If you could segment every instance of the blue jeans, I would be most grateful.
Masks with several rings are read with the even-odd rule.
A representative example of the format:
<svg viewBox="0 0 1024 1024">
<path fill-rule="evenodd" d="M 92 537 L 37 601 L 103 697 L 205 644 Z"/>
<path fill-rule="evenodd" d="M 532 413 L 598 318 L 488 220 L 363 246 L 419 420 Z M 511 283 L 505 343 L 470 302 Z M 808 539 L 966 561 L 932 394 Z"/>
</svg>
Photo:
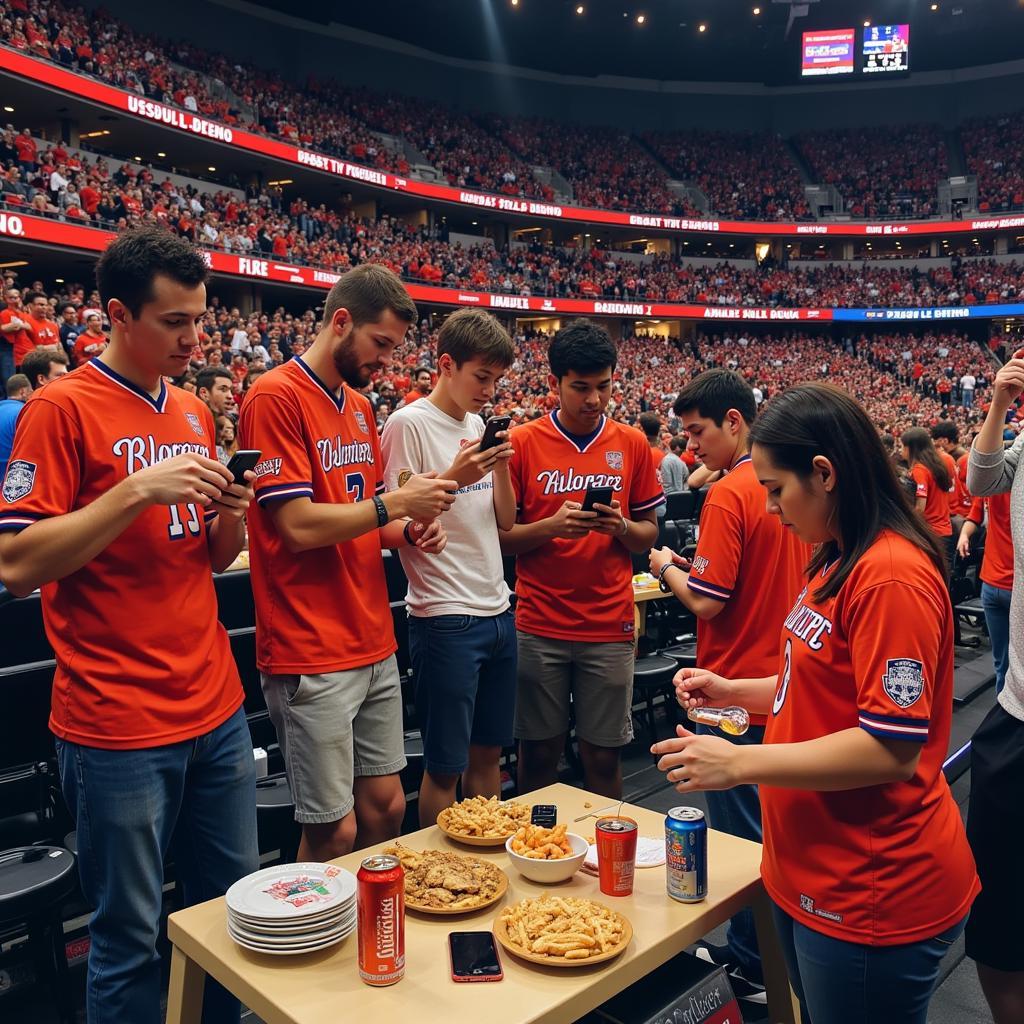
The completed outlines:
<svg viewBox="0 0 1024 1024">
<path fill-rule="evenodd" d="M 793 990 L 800 1002 L 802 1024 L 927 1024 L 927 1011 L 943 958 L 964 929 L 966 917 L 937 936 L 911 944 L 891 946 L 868 946 L 837 939 L 807 927 L 773 904 L 773 915 Z"/>
<path fill-rule="evenodd" d="M 1011 596 L 1011 591 L 995 587 L 983 582 L 981 590 L 981 597 L 986 623 L 990 638 L 996 674 L 996 694 L 1000 692 L 1004 686 L 1008 663 L 1009 637 L 1009 619 Z"/>
<path fill-rule="evenodd" d="M 57 740 L 62 789 L 77 826 L 79 869 L 83 892 L 92 909 L 86 1002 L 88 1024 L 160 1024 L 163 1018 L 160 1006 L 161 977 L 158 947 L 165 856 L 172 849 L 177 876 L 187 905 L 221 896 L 234 881 L 258 868 L 255 804 L 255 768 L 251 739 L 242 708 L 217 728 L 193 740 L 147 749 L 105 750 Z M 216 983 L 206 986 L 203 1021 L 212 1024 L 239 1021 L 239 1002 Z"/>
<path fill-rule="evenodd" d="M 712 828 L 742 838 L 762 843 L 761 810 L 757 787 L 753 785 L 742 785 L 729 790 L 704 793 L 709 812 L 709 823 Z M 753 912 L 746 908 L 731 919 L 727 931 L 727 942 L 734 959 L 748 980 L 761 982 L 763 974 L 757 942 Z M 725 738 L 736 744 L 762 744 L 765 731 L 764 726 L 751 726 L 743 736 Z M 721 738 L 724 734 L 712 727 L 697 725 L 696 732 L 703 735 L 713 735 Z"/>
<path fill-rule="evenodd" d="M 414 671 L 417 711 L 423 737 L 425 769 L 436 775 L 460 775 L 468 766 L 469 746 L 502 747 L 512 744 L 517 674 L 517 643 L 513 612 L 509 610 L 496 616 L 444 615 L 409 618 L 410 659 Z"/>
</svg>

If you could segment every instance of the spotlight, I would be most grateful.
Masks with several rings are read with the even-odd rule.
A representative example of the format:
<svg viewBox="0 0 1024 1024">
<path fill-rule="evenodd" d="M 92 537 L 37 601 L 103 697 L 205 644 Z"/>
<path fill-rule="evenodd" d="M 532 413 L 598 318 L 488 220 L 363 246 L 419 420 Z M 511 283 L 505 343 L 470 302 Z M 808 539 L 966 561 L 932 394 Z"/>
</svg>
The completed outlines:
<svg viewBox="0 0 1024 1024">
<path fill-rule="evenodd" d="M 933 13 L 934 12 L 938 11 L 939 7 L 938 3 L 933 3 L 930 5 L 930 9 Z"/>
<path fill-rule="evenodd" d="M 646 22 L 646 16 L 643 14 L 638 14 L 636 18 L 637 24 L 642 25 Z"/>
<path fill-rule="evenodd" d="M 216 171 L 216 167 L 214 166 L 208 166 L 207 170 L 210 172 L 214 172 Z"/>
<path fill-rule="evenodd" d="M 164 158 L 166 157 L 166 153 L 164 152 L 158 152 L 157 155 L 160 158 Z"/>
<path fill-rule="evenodd" d="M 581 4 L 576 7 L 576 15 L 580 15 L 584 14 L 584 6 Z"/>
<path fill-rule="evenodd" d="M 513 7 L 517 7 L 519 3 L 519 0 L 511 0 L 511 4 Z"/>
<path fill-rule="evenodd" d="M 868 28 L 871 24 L 870 20 L 865 20 L 863 23 L 863 27 Z"/>
<path fill-rule="evenodd" d="M 760 15 L 761 11 L 761 9 L 758 5 L 753 8 L 753 14 L 756 16 Z"/>
<path fill-rule="evenodd" d="M 9 105 L 5 105 L 3 108 L 4 111 L 8 113 L 13 113 L 15 108 L 14 107 Z"/>
<path fill-rule="evenodd" d="M 707 26 L 704 22 L 698 25 L 698 32 L 704 34 L 707 30 Z"/>
</svg>

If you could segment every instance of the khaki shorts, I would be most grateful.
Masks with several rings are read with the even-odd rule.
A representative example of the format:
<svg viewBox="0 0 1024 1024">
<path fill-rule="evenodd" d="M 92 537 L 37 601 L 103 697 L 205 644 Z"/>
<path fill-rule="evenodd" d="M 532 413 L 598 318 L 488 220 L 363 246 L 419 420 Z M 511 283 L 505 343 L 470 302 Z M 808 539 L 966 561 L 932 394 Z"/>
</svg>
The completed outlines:
<svg viewBox="0 0 1024 1024">
<path fill-rule="evenodd" d="M 353 785 L 355 777 L 397 774 L 405 767 L 401 682 L 394 655 L 383 661 L 357 669 L 314 675 L 261 675 L 261 685 L 281 749 L 295 807 L 295 821 L 302 823 L 328 823 L 341 820 L 354 808 Z"/>
<path fill-rule="evenodd" d="M 577 737 L 596 746 L 621 747 L 633 738 L 631 711 L 635 655 L 633 639 L 610 642 L 580 642 L 546 638 L 517 630 L 518 660 L 515 736 L 519 739 L 539 741 L 559 736 L 568 730 L 571 700 Z"/>
</svg>

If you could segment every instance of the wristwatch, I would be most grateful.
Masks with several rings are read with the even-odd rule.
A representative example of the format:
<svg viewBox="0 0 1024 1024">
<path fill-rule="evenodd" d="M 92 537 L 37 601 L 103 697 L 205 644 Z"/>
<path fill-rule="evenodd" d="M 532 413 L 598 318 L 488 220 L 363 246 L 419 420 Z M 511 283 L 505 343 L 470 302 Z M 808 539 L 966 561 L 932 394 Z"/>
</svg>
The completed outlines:
<svg viewBox="0 0 1024 1024">
<path fill-rule="evenodd" d="M 378 528 L 385 526 L 389 522 L 390 516 L 387 508 L 384 502 L 380 496 L 375 495 L 372 499 L 377 513 L 377 524 Z"/>
</svg>

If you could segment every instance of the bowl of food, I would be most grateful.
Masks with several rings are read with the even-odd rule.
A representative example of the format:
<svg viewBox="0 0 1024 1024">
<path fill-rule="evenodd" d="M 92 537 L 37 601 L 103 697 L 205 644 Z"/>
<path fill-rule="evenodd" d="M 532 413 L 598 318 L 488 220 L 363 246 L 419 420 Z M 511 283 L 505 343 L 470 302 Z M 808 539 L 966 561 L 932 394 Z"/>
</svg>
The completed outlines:
<svg viewBox="0 0 1024 1024">
<path fill-rule="evenodd" d="M 524 825 L 506 841 L 505 848 L 514 867 L 525 877 L 536 882 L 552 884 L 566 881 L 581 867 L 589 849 L 589 845 L 584 837 L 566 831 L 566 825 L 557 825 L 550 829 L 532 825 Z"/>
</svg>

